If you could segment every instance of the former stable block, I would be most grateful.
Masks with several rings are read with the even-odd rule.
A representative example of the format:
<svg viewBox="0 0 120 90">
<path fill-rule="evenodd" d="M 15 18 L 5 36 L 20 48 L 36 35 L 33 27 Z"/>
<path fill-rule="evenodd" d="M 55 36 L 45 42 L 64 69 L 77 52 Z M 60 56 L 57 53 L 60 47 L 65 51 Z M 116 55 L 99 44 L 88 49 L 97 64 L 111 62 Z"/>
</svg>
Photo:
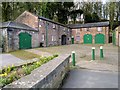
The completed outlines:
<svg viewBox="0 0 120 90">
<path fill-rule="evenodd" d="M 120 46 L 120 24 L 113 32 L 112 38 L 113 37 L 112 39 L 113 43 L 113 45 L 115 45 Z"/>
<path fill-rule="evenodd" d="M 3 50 L 1 51 L 7 52 L 16 50 L 20 49 L 24 49 L 38 47 L 39 45 L 38 38 L 35 37 L 38 36 L 38 30 L 31 27 L 27 25 L 21 23 L 9 21 L 7 22 L 3 22 L 0 28 L 0 35 L 2 35 L 2 46 Z"/>
<path fill-rule="evenodd" d="M 23 23 L 27 25 L 32 27 L 33 28 L 37 29 L 40 32 L 38 32 L 39 34 L 38 39 L 39 37 L 38 43 L 39 41 L 40 45 L 45 47 L 49 46 L 62 45 L 66 45 L 71 43 L 71 29 L 67 26 L 57 22 L 51 20 L 40 16 L 38 16 L 34 14 L 27 11 L 24 12 L 14 21 L 18 22 Z"/>
<path fill-rule="evenodd" d="M 72 30 L 72 34 L 74 37 L 75 43 L 79 43 L 90 44 L 94 44 L 92 43 L 97 44 L 104 44 L 109 42 L 109 22 L 95 22 L 97 23 L 93 23 L 79 24 L 74 24 L 68 25 Z"/>
</svg>

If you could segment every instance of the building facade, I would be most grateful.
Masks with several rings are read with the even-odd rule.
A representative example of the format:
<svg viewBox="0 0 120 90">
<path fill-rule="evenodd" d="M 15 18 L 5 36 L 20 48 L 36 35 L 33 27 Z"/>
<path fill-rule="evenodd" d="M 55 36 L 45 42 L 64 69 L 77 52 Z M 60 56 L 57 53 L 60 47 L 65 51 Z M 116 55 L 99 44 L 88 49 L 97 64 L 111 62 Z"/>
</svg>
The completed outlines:
<svg viewBox="0 0 120 90">
<path fill-rule="evenodd" d="M 27 11 L 26 11 L 20 15 L 15 21 L 18 22 L 23 23 L 27 25 L 32 27 L 33 28 L 38 29 L 39 38 L 38 41 L 41 47 L 42 46 L 44 47 L 49 46 L 64 45 L 70 44 L 71 42 L 71 33 L 72 33 L 70 28 L 68 26 L 61 24 L 57 22 L 55 22 L 49 19 L 35 15 Z"/>
<path fill-rule="evenodd" d="M 0 35 L 2 38 L 2 44 L 1 46 L 3 50 L 1 51 L 7 52 L 16 50 L 21 49 L 27 49 L 37 47 L 39 46 L 38 40 L 37 36 L 38 38 L 38 30 L 35 29 L 31 27 L 21 23 L 9 21 L 7 22 L 3 22 L 0 28 Z"/>
<path fill-rule="evenodd" d="M 120 26 L 118 26 L 113 32 L 113 45 L 115 45 L 120 46 Z"/>
<path fill-rule="evenodd" d="M 109 22 L 98 22 L 96 23 L 91 23 L 81 24 L 77 24 L 69 25 L 69 26 L 72 30 L 72 34 L 74 37 L 75 43 L 79 43 L 90 44 L 102 44 L 109 43 Z"/>
</svg>

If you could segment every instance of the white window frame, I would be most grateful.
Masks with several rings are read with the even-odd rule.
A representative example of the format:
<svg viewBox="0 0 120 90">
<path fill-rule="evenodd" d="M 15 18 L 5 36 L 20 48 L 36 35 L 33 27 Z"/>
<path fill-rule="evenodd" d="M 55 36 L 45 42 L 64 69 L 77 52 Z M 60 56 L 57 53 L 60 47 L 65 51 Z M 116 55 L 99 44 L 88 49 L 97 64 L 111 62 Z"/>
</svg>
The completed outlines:
<svg viewBox="0 0 120 90">
<path fill-rule="evenodd" d="M 57 28 L 56 27 L 55 23 L 54 25 L 53 23 L 53 29 Z"/>
<path fill-rule="evenodd" d="M 102 32 L 102 27 L 98 27 L 97 30 L 98 32 Z"/>
<path fill-rule="evenodd" d="M 54 41 L 54 36 L 52 34 L 52 41 Z"/>
<path fill-rule="evenodd" d="M 42 41 L 45 41 L 45 36 L 46 35 L 42 34 Z"/>
<path fill-rule="evenodd" d="M 39 27 L 41 27 L 43 26 L 39 24 Z"/>
</svg>

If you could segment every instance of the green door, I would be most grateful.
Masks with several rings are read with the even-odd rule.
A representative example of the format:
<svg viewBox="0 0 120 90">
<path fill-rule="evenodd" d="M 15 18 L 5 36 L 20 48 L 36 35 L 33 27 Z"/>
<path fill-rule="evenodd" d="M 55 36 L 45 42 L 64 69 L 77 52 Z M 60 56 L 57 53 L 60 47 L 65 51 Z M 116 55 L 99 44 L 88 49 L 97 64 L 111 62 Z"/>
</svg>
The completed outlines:
<svg viewBox="0 0 120 90">
<path fill-rule="evenodd" d="M 112 36 L 112 41 L 113 45 L 116 45 L 116 32 L 114 30 Z"/>
<path fill-rule="evenodd" d="M 85 34 L 83 40 L 84 38 L 84 44 L 92 44 L 92 35 L 90 34 Z"/>
<path fill-rule="evenodd" d="M 27 33 L 20 33 L 19 36 L 19 48 L 22 49 L 27 49 L 31 48 L 31 35 Z"/>
<path fill-rule="evenodd" d="M 104 34 L 96 34 L 95 37 L 95 44 L 104 44 L 105 42 L 105 38 Z"/>
</svg>

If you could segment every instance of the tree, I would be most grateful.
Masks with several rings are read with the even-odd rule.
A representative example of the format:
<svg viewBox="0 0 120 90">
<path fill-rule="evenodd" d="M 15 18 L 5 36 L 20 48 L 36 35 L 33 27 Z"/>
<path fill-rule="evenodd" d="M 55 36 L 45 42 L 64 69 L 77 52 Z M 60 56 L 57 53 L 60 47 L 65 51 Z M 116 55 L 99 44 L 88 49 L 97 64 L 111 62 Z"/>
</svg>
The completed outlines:
<svg viewBox="0 0 120 90">
<path fill-rule="evenodd" d="M 110 21 L 109 19 L 110 23 L 110 29 L 114 28 L 113 27 L 115 16 L 115 7 L 116 3 L 114 2 L 109 2 L 109 15 Z"/>
<path fill-rule="evenodd" d="M 79 16 L 84 12 L 80 9 L 78 10 L 74 10 L 70 12 L 70 15 L 74 22 L 75 25 L 77 15 L 79 14 Z"/>
<path fill-rule="evenodd" d="M 92 22 L 99 22 L 100 20 L 99 15 L 98 17 L 97 13 L 94 12 L 92 15 Z"/>
<path fill-rule="evenodd" d="M 91 13 L 86 13 L 85 16 L 85 23 L 89 23 L 92 22 L 92 17 Z"/>
<path fill-rule="evenodd" d="M 67 24 L 68 20 L 68 15 L 70 14 L 70 10 L 71 12 L 73 7 L 74 7 L 74 3 L 72 2 L 57 2 L 57 10 L 56 14 L 58 18 L 58 22 L 65 24 Z"/>
<path fill-rule="evenodd" d="M 7 2 L 2 2 L 2 21 L 6 21 L 11 20 L 11 15 L 12 17 L 11 13 L 12 9 L 11 7 L 11 3 Z"/>
</svg>

